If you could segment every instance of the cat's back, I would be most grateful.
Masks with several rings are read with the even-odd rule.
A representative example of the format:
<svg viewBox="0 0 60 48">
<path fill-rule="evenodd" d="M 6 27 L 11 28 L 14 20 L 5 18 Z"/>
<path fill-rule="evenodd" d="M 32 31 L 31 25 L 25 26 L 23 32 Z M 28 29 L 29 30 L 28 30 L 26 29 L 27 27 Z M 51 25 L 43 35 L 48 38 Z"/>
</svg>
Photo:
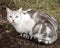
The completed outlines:
<svg viewBox="0 0 60 48">
<path fill-rule="evenodd" d="M 58 29 L 58 25 L 57 21 L 53 16 L 49 15 L 46 13 L 41 11 L 35 10 L 31 10 L 26 13 L 30 14 L 31 18 L 32 18 L 38 23 L 42 23 L 40 22 L 44 23 L 43 22 L 51 24 L 56 30 Z"/>
</svg>

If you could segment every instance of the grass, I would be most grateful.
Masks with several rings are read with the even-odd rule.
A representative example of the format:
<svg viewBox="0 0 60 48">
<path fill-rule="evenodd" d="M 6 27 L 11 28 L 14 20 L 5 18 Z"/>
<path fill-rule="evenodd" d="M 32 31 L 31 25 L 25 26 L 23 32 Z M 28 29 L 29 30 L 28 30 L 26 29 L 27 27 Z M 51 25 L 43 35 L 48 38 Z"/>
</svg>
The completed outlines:
<svg viewBox="0 0 60 48">
<path fill-rule="evenodd" d="M 16 9 L 20 9 L 18 8 L 23 7 L 23 9 L 27 9 L 30 8 L 43 11 L 44 12 L 48 13 L 48 14 L 53 16 L 56 17 L 59 22 L 60 22 L 60 0 L 6 0 L 5 2 L 5 6 L 7 6 L 12 9 L 12 8 Z"/>
</svg>

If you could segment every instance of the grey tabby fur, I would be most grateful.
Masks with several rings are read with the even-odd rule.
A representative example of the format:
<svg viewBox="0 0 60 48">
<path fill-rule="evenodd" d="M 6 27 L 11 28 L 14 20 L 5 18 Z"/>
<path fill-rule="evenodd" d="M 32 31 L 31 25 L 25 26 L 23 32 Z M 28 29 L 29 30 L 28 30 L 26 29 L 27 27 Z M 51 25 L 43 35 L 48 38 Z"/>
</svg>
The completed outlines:
<svg viewBox="0 0 60 48">
<path fill-rule="evenodd" d="M 32 10 L 27 12 L 28 14 L 30 14 L 31 18 L 33 18 L 36 22 L 35 26 L 33 28 L 31 32 L 32 32 L 32 34 L 29 33 L 31 37 L 31 36 L 38 39 L 38 42 L 44 42 L 45 44 L 50 44 L 56 41 L 57 40 L 58 24 L 55 18 L 53 18 L 52 16 L 50 16 L 47 14 L 43 12 L 39 12 L 39 11 Z M 50 29 L 50 31 L 48 33 L 47 30 L 49 30 Z M 41 27 L 42 24 L 42 27 Z M 47 27 L 49 27 L 47 28 Z M 50 28 L 48 29 L 48 28 Z"/>
</svg>

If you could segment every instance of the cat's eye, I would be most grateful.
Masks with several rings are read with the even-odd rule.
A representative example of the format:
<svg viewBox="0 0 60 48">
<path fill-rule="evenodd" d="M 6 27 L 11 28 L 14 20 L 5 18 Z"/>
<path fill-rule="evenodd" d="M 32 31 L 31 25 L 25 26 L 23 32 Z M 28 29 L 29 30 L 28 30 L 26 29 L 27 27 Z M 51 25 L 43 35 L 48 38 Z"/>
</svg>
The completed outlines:
<svg viewBox="0 0 60 48">
<path fill-rule="evenodd" d="M 27 13 L 22 13 L 25 14 Z"/>
<path fill-rule="evenodd" d="M 12 16 L 9 17 L 12 18 Z"/>
<path fill-rule="evenodd" d="M 18 18 L 18 16 L 14 17 L 17 18 Z"/>
</svg>

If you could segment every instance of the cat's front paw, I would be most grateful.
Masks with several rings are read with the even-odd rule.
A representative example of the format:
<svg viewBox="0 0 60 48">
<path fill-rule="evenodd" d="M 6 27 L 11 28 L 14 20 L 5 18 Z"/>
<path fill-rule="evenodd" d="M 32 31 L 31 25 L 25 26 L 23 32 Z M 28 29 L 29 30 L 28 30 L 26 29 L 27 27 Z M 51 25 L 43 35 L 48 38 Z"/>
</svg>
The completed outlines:
<svg viewBox="0 0 60 48">
<path fill-rule="evenodd" d="M 30 36 L 29 35 L 29 39 L 32 39 L 34 37 Z"/>
<path fill-rule="evenodd" d="M 24 34 L 20 33 L 20 37 L 23 37 L 23 35 Z"/>
<path fill-rule="evenodd" d="M 29 35 L 25 34 L 23 34 L 23 38 L 29 39 Z"/>
</svg>

